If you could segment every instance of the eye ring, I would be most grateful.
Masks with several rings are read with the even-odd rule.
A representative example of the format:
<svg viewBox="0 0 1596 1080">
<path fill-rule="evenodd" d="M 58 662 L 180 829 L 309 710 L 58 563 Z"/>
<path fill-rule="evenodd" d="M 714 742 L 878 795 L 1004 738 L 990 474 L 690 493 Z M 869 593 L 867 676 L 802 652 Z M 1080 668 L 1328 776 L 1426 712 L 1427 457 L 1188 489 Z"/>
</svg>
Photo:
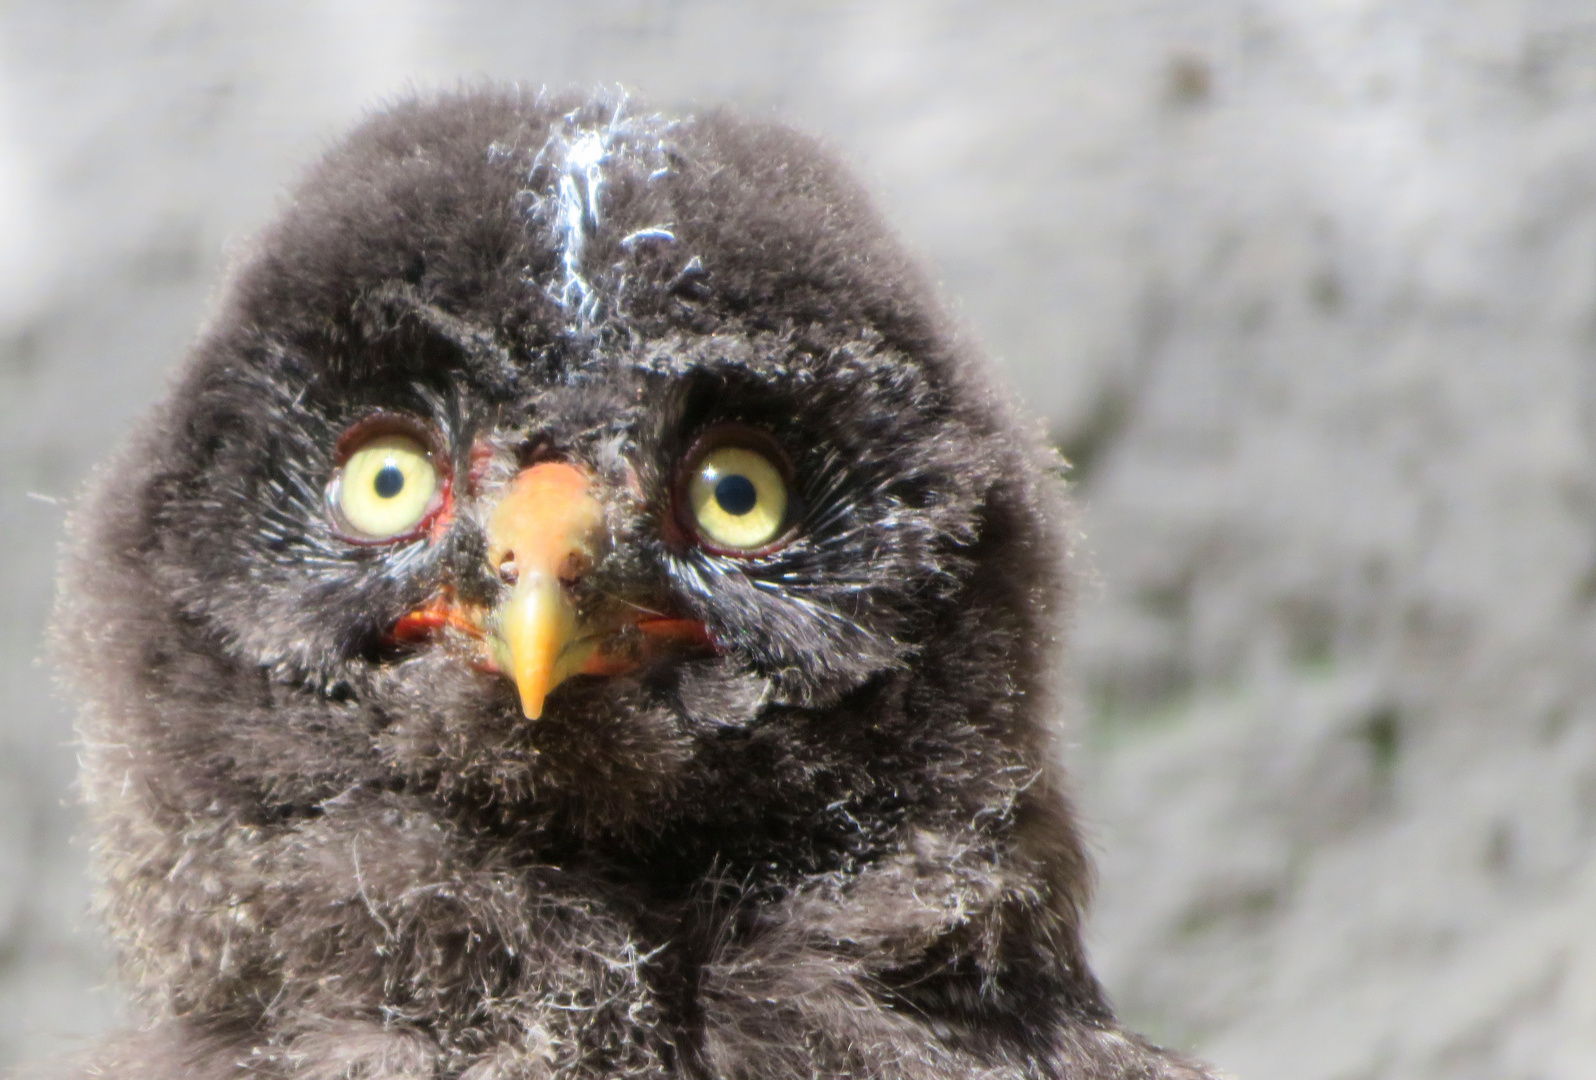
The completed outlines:
<svg viewBox="0 0 1596 1080">
<path fill-rule="evenodd" d="M 722 422 L 707 428 L 694 439 L 681 459 L 672 490 L 675 524 L 684 536 L 710 554 L 740 559 L 756 559 L 776 552 L 791 543 L 803 514 L 791 459 L 773 437 L 761 429 L 737 422 Z M 784 512 L 770 539 L 755 546 L 739 547 L 720 542 L 710 535 L 696 517 L 691 492 L 702 463 L 713 453 L 727 449 L 745 450 L 763 459 L 783 486 Z"/>
<path fill-rule="evenodd" d="M 336 443 L 333 461 L 333 470 L 325 489 L 327 512 L 334 531 L 341 540 L 357 546 L 384 546 L 413 540 L 425 534 L 452 503 L 452 473 L 447 455 L 441 450 L 441 438 L 431 426 L 403 414 L 379 412 L 363 418 L 346 429 Z M 359 528 L 346 513 L 343 487 L 347 468 L 358 452 L 384 439 L 404 440 L 415 444 L 421 451 L 420 457 L 431 469 L 433 488 L 415 521 L 392 533 L 376 535 Z M 388 471 L 385 467 L 376 482 L 382 483 Z"/>
</svg>

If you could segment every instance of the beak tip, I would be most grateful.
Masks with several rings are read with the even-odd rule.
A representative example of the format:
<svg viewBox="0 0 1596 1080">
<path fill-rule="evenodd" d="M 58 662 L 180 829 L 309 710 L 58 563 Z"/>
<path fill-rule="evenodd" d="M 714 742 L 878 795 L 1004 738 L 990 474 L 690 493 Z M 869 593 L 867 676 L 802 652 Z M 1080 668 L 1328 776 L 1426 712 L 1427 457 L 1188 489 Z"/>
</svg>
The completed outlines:
<svg viewBox="0 0 1596 1080">
<path fill-rule="evenodd" d="M 546 672 L 523 673 L 514 680 L 524 716 L 529 720 L 536 720 L 541 717 L 548 693 L 552 688 Z"/>
</svg>

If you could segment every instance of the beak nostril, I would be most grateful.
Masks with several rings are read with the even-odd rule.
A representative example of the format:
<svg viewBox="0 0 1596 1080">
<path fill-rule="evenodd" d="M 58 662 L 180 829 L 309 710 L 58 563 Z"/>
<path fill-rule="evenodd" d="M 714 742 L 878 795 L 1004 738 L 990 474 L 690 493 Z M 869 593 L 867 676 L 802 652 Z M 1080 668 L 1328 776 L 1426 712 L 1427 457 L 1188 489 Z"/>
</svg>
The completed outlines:
<svg viewBox="0 0 1596 1080">
<path fill-rule="evenodd" d="M 576 584 L 592 567 L 593 561 L 585 552 L 573 551 L 566 558 L 560 568 L 558 576 L 562 584 L 568 586 Z"/>
<path fill-rule="evenodd" d="M 508 552 L 501 560 L 498 567 L 499 578 L 506 584 L 515 585 L 519 578 L 519 569 L 513 552 Z"/>
</svg>

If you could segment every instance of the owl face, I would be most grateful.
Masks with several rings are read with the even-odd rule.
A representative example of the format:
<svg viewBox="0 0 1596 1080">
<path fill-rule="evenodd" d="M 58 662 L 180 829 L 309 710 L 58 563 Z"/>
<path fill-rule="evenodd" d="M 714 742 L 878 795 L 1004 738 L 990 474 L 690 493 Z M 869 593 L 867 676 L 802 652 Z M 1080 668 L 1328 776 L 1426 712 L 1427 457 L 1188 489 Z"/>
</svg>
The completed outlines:
<svg viewBox="0 0 1596 1080">
<path fill-rule="evenodd" d="M 629 116 L 620 102 L 554 102 L 509 96 L 398 110 L 367 126 L 317 170 L 244 268 L 173 396 L 109 480 L 100 501 L 115 568 L 85 570 L 112 600 L 93 611 L 139 690 L 125 700 L 178 770 L 274 815 L 304 813 L 362 783 L 422 791 L 503 817 L 554 811 L 594 829 L 645 829 L 675 815 L 678 801 L 732 798 L 755 760 L 804 788 L 830 765 L 889 774 L 908 740 L 976 715 L 1001 721 L 1032 688 L 1026 674 L 1051 588 L 1029 569 L 1051 555 L 1029 485 L 1034 465 L 1008 442 L 983 395 L 957 369 L 933 305 L 856 191 L 803 140 L 713 116 L 690 122 Z"/>
</svg>

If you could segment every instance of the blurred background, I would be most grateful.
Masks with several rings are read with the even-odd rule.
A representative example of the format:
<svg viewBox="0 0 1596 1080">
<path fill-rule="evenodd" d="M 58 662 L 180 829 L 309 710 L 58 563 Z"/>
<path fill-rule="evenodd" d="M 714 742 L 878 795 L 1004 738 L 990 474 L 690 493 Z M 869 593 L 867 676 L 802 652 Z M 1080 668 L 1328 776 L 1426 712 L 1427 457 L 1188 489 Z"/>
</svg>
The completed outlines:
<svg viewBox="0 0 1596 1080">
<path fill-rule="evenodd" d="M 0 589 L 11 609 L 0 633 L 0 1064 L 54 1052 L 114 1021 L 119 1006 L 86 905 L 69 716 L 39 661 L 64 510 L 88 472 L 157 395 L 204 318 L 221 273 L 303 167 L 363 113 L 402 92 L 484 75 L 534 85 L 620 83 L 664 105 L 727 101 L 822 134 L 860 171 L 1012 387 L 1075 464 L 1080 595 L 1072 636 L 1070 765 L 1102 875 L 1089 935 L 1094 961 L 1124 1016 L 1157 1039 L 1196 1050 L 1245 1079 L 1588 1078 L 1596 1075 L 1596 13 L 1589 0 L 880 0 L 876 2 L 356 0 L 273 2 L 0 0 Z"/>
</svg>

